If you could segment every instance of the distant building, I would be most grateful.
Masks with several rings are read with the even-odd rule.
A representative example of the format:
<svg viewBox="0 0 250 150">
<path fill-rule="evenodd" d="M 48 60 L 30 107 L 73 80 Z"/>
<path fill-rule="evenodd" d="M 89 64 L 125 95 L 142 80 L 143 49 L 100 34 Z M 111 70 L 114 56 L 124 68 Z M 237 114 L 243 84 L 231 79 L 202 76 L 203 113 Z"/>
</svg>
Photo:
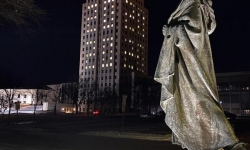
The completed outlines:
<svg viewBox="0 0 250 150">
<path fill-rule="evenodd" d="M 40 105 L 43 102 L 48 101 L 48 94 L 50 89 L 41 88 L 37 89 L 33 88 L 11 88 L 9 89 L 0 89 L 0 99 L 7 100 L 7 95 L 13 94 L 13 103 L 18 102 L 20 102 L 22 104 L 35 104 L 37 100 L 37 95 L 39 95 L 39 99 Z"/>
<path fill-rule="evenodd" d="M 234 72 L 230 73 L 216 73 L 219 96 L 220 101 L 224 110 L 236 114 L 240 116 L 250 115 L 250 72 Z"/>
<path fill-rule="evenodd" d="M 93 82 L 98 89 L 104 89 L 106 86 L 124 93 L 119 93 L 119 96 L 131 92 L 126 87 L 131 81 L 131 72 L 139 73 L 144 75 L 148 75 L 148 11 L 144 6 L 144 0 L 86 0 L 86 4 L 83 4 L 82 11 L 81 41 L 80 53 L 79 76 L 81 80 Z M 117 108 L 121 106 L 121 100 L 117 106 Z"/>
</svg>

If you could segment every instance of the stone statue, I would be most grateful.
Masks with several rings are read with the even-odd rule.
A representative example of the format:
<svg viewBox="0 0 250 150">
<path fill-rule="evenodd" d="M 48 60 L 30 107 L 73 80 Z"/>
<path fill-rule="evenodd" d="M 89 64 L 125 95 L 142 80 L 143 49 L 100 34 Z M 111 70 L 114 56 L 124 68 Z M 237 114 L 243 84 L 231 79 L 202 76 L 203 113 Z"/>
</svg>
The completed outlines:
<svg viewBox="0 0 250 150">
<path fill-rule="evenodd" d="M 162 84 L 161 99 L 160 104 L 166 115 L 165 121 L 172 131 L 172 142 L 190 150 L 216 150 L 221 149 L 236 150 L 246 150 L 244 143 L 240 143 L 225 115 L 219 101 L 216 81 L 209 38 L 209 34 L 213 32 L 216 26 L 215 18 L 211 0 L 182 0 L 177 9 L 173 12 L 168 21 L 168 24 L 163 27 L 164 40 L 155 74 L 155 80 Z"/>
</svg>

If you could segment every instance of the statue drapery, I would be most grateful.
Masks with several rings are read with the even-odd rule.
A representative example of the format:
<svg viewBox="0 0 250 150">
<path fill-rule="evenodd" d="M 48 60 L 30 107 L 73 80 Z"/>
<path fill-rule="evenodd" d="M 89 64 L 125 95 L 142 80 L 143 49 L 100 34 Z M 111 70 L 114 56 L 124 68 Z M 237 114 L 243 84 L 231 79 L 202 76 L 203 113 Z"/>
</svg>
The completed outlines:
<svg viewBox="0 0 250 150">
<path fill-rule="evenodd" d="M 225 116 L 219 100 L 210 44 L 209 35 L 214 31 L 216 24 L 211 0 L 182 0 L 177 9 L 173 12 L 168 21 L 168 25 L 163 27 L 164 40 L 158 62 L 154 78 L 162 84 L 161 99 L 160 105 L 166 114 L 165 121 L 172 131 L 173 133 L 173 137 L 172 142 L 190 150 L 216 150 L 225 146 L 237 143 L 238 141 L 230 124 Z"/>
</svg>

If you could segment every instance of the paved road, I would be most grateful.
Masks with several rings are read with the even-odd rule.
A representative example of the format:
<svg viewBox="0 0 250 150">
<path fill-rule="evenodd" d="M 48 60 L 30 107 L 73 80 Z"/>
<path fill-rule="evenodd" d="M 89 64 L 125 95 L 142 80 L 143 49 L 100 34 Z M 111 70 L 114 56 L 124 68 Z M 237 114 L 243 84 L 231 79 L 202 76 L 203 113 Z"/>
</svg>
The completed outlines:
<svg viewBox="0 0 250 150">
<path fill-rule="evenodd" d="M 163 149 L 170 150 L 181 150 L 181 148 L 173 145 L 164 138 L 162 137 L 169 137 L 171 132 L 167 127 L 162 119 L 156 120 L 146 120 L 133 116 L 125 116 L 124 121 L 124 128 L 122 129 L 122 116 L 83 116 L 63 115 L 55 116 L 43 114 L 39 114 L 34 121 L 32 116 L 27 115 L 19 116 L 19 121 L 13 115 L 9 125 L 5 123 L 7 119 L 0 118 L 0 149 L 12 150 L 58 150 L 79 150 L 77 149 L 96 150 L 100 149 L 119 150 L 141 150 Z M 244 142 L 250 142 L 250 120 L 244 119 L 231 122 L 235 125 L 235 130 L 236 132 Z M 119 134 L 122 132 L 123 130 L 123 134 Z"/>
<path fill-rule="evenodd" d="M 59 150 L 115 150 L 150 150 L 154 149 L 156 150 L 161 149 L 178 150 L 182 149 L 173 145 L 169 142 L 161 141 L 141 140 L 122 138 L 116 138 L 96 136 L 90 136 L 74 134 L 69 134 L 65 133 L 57 134 L 50 133 L 32 132 L 28 133 L 18 132 L 10 133 L 12 132 L 2 132 L 1 135 L 4 139 L 1 138 L 0 144 L 1 146 L 1 150 Z"/>
</svg>

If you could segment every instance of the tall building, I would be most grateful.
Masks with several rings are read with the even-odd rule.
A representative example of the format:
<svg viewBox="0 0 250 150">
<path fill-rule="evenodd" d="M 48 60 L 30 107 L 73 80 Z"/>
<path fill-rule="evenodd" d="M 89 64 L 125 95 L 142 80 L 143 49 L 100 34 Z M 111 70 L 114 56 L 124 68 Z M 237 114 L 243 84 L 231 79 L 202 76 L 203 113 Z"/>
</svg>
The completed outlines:
<svg viewBox="0 0 250 150">
<path fill-rule="evenodd" d="M 148 12 L 144 5 L 144 0 L 86 0 L 86 3 L 83 4 L 82 11 L 81 41 L 80 52 L 80 56 L 79 75 L 82 80 L 88 80 L 92 82 L 96 82 L 96 84 L 99 88 L 110 87 L 114 89 L 119 89 L 131 81 L 131 73 L 134 72 L 141 75 L 147 75 L 148 71 Z"/>
</svg>

